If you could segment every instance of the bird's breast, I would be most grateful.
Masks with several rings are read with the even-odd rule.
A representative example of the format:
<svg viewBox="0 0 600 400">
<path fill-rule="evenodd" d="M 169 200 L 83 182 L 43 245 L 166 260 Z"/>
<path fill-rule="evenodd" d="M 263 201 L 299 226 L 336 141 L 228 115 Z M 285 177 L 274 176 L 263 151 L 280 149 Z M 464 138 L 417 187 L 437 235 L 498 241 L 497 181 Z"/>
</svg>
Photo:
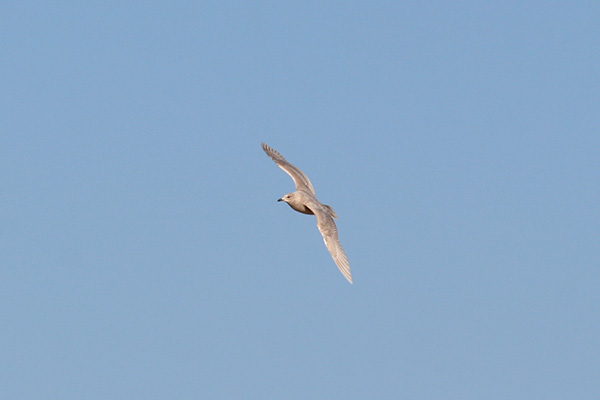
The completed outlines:
<svg viewBox="0 0 600 400">
<path fill-rule="evenodd" d="M 291 206 L 290 207 L 297 211 L 301 213 L 312 215 L 314 215 L 314 214 L 309 208 L 302 204 L 298 205 L 297 204 L 293 204 L 287 203 Z"/>
</svg>

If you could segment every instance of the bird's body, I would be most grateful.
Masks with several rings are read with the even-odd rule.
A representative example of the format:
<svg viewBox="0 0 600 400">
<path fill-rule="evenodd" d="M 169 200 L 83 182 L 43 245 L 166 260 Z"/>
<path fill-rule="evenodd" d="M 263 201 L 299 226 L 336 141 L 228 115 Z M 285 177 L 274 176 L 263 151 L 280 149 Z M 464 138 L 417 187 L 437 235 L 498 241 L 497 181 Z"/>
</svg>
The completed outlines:
<svg viewBox="0 0 600 400">
<path fill-rule="evenodd" d="M 305 192 L 301 191 L 297 191 L 288 194 L 277 201 L 284 201 L 293 209 L 301 213 L 312 215 L 314 215 L 314 213 L 308 205 L 310 198 Z"/>
<path fill-rule="evenodd" d="M 312 184 L 306 175 L 300 170 L 285 160 L 283 156 L 279 153 L 262 142 L 262 147 L 266 154 L 283 170 L 294 179 L 296 187 L 296 191 L 287 194 L 278 200 L 286 202 L 291 208 L 301 213 L 312 215 L 316 215 L 317 226 L 323 237 L 324 242 L 334 261 L 347 280 L 352 283 L 350 268 L 347 258 L 339 242 L 337 228 L 333 219 L 338 217 L 330 206 L 321 203 L 317 200 Z"/>
</svg>

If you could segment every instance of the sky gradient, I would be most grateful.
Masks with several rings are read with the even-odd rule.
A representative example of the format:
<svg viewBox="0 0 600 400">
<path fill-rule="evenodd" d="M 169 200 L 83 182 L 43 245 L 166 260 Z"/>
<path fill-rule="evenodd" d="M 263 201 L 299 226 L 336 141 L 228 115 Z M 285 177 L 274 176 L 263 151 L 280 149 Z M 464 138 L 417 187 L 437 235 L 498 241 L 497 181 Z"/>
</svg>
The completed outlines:
<svg viewBox="0 0 600 400">
<path fill-rule="evenodd" d="M 600 209 L 600 6 L 595 2 L 216 2 L 7 2 L 1 7 L 0 142 L 1 221 L 0 336 L 0 397 L 4 399 L 465 399 L 600 399 Z M 339 237 L 351 264 L 354 286 L 342 277 L 324 246 L 313 216 L 300 214 L 275 200 L 294 189 L 292 180 L 265 155 L 259 143 L 266 142 L 310 177 L 319 200 L 336 210 Z"/>
</svg>

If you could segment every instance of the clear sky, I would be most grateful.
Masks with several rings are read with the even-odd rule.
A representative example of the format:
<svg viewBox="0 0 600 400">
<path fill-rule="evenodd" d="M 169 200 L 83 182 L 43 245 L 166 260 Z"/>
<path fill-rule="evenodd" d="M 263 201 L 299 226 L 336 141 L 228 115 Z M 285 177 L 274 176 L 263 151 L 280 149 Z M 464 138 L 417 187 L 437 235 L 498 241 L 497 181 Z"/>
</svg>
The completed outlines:
<svg viewBox="0 0 600 400">
<path fill-rule="evenodd" d="M 599 399 L 600 391 L 600 4 L 594 1 L 402 2 L 333 2 L 123 1 L 89 2 L 4 1 L 0 8 L 0 124 L 0 319 L 0 398 L 5 399 L 458 399 Z M 355 285 L 344 279 L 328 254 L 312 216 L 300 214 L 275 200 L 293 189 L 293 181 L 262 152 L 263 140 L 310 176 L 319 200 L 335 208 L 340 238 L 350 261 Z"/>
</svg>

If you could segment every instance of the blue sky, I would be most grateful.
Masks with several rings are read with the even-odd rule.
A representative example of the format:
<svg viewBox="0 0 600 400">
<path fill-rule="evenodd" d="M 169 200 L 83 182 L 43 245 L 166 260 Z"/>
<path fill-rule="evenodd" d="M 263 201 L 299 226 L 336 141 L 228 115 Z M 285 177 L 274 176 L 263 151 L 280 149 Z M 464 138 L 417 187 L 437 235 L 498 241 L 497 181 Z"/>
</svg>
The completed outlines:
<svg viewBox="0 0 600 400">
<path fill-rule="evenodd" d="M 600 331 L 600 133 L 600 6 L 595 2 L 52 2 L 8 2 L 1 5 L 0 144 L 1 217 L 0 342 L 0 397 L 8 399 L 396 399 L 599 399 Z M 263 140 L 310 176 L 319 199 L 336 209 L 341 242 L 350 260 L 355 285 L 349 285 L 335 267 L 310 216 L 297 213 L 275 200 L 293 189 L 293 183 L 260 149 Z"/>
</svg>

